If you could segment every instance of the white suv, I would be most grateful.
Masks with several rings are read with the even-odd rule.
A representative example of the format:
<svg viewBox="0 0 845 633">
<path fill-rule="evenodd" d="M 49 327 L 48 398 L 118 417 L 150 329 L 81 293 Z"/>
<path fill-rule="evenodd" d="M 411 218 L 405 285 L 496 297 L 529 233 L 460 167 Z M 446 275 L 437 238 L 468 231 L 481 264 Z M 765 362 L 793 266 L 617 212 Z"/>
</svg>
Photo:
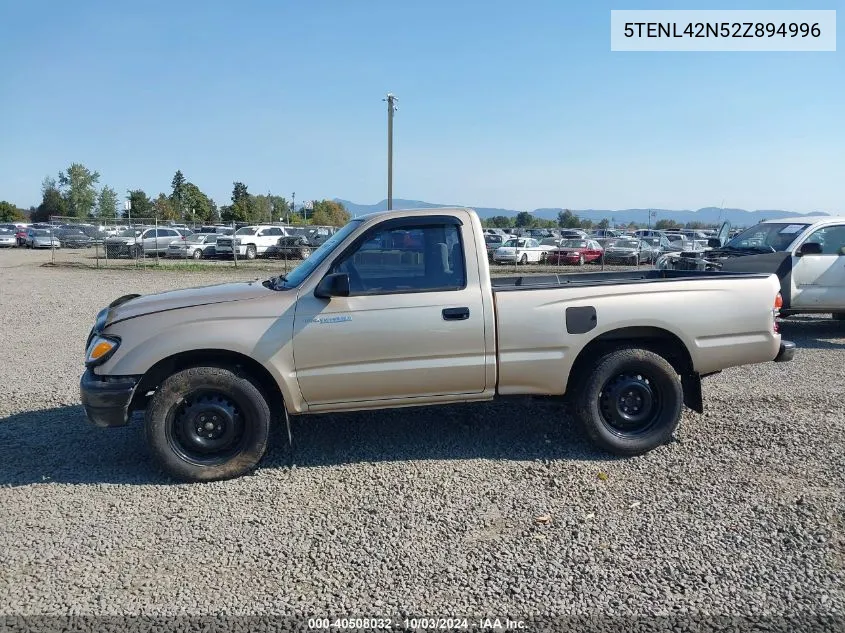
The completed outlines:
<svg viewBox="0 0 845 633">
<path fill-rule="evenodd" d="M 252 260 L 265 253 L 269 247 L 275 246 L 280 238 L 288 235 L 287 231 L 282 227 L 267 225 L 245 226 L 237 230 L 233 236 L 229 235 L 219 237 L 216 244 L 216 256 L 233 257 L 233 248 L 237 247 L 237 256 Z"/>
</svg>

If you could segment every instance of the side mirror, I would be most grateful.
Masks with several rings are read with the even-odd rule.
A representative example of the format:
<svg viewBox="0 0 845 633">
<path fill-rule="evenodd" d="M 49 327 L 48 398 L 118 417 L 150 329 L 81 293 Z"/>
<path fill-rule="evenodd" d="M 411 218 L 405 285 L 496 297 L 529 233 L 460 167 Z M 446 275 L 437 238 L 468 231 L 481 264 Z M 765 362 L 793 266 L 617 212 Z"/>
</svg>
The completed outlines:
<svg viewBox="0 0 845 633">
<path fill-rule="evenodd" d="M 333 273 L 327 275 L 321 279 L 314 292 L 316 297 L 329 299 L 334 296 L 349 296 L 350 292 L 350 286 L 349 275 L 346 273 Z"/>
<path fill-rule="evenodd" d="M 812 242 L 807 242 L 802 245 L 799 250 L 796 254 L 797 256 L 810 255 L 822 255 L 822 245 L 818 243 Z"/>
<path fill-rule="evenodd" d="M 721 240 L 718 238 L 708 238 L 707 241 L 707 246 L 711 248 L 720 248 L 722 245 Z"/>
</svg>

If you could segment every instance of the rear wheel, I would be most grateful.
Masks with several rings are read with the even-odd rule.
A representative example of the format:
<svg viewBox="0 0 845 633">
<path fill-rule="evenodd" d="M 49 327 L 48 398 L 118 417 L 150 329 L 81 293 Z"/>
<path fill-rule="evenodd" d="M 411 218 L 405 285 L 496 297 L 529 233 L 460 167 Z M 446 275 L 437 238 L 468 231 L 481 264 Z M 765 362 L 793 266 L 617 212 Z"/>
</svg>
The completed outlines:
<svg viewBox="0 0 845 633">
<path fill-rule="evenodd" d="M 528 262 L 528 258 L 527 254 L 523 254 L 520 260 L 520 263 L 524 265 L 526 265 Z"/>
<path fill-rule="evenodd" d="M 249 260 L 253 260 L 256 258 L 257 254 L 256 247 L 253 245 L 247 245 L 246 250 L 246 259 Z"/>
<path fill-rule="evenodd" d="M 679 424 L 683 405 L 683 392 L 678 374 L 665 358 L 649 350 L 637 348 L 612 350 L 596 359 L 586 370 L 574 396 L 575 411 L 590 439 L 598 446 L 614 454 L 628 456 L 644 454 L 668 441 Z"/>
<path fill-rule="evenodd" d="M 583 254 L 579 255 L 578 265 L 582 267 L 585 263 L 585 258 Z"/>
<path fill-rule="evenodd" d="M 251 381 L 226 369 L 215 367 L 197 367 L 177 372 L 165 380 L 150 401 L 146 414 L 145 432 L 151 451 L 162 468 L 173 477 L 188 481 L 209 481 L 233 478 L 252 470 L 264 455 L 268 442 L 270 422 L 270 412 L 265 398 Z"/>
<path fill-rule="evenodd" d="M 198 248 L 193 251 L 192 257 L 197 260 L 201 259 L 203 255 L 203 253 L 201 249 Z"/>
</svg>

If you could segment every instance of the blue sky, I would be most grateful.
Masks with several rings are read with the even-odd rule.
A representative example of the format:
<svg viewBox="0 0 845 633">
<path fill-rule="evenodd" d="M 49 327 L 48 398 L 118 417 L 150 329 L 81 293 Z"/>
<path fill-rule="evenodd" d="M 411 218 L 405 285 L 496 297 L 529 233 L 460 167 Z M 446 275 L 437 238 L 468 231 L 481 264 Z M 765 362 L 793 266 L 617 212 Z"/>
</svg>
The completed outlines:
<svg viewBox="0 0 845 633">
<path fill-rule="evenodd" d="M 296 194 L 297 200 L 338 197 L 369 204 L 386 198 L 386 106 L 381 100 L 388 90 L 400 97 L 395 123 L 394 197 L 435 202 L 526 209 L 539 207 L 688 209 L 710 206 L 845 213 L 845 60 L 841 49 L 834 53 L 632 53 L 610 51 L 610 9 L 646 9 L 845 9 L 843 1 L 797 2 L 592 2 L 553 0 L 289 0 L 182 2 L 0 0 L 0 121 L 0 197 L 24 207 L 40 202 L 40 181 L 76 161 L 100 171 L 102 181 L 120 192 L 140 187 L 152 196 L 167 190 L 177 168 L 221 204 L 228 202 L 234 179 L 244 181 L 252 193 Z"/>
</svg>

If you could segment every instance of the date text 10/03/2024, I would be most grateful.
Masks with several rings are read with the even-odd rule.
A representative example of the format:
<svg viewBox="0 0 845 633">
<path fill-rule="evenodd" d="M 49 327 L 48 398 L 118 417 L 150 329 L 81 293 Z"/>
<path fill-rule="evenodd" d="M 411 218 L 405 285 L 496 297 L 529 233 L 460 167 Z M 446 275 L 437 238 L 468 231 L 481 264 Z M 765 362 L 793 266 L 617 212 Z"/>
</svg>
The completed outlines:
<svg viewBox="0 0 845 633">
<path fill-rule="evenodd" d="M 629 38 L 720 38 L 811 37 L 816 38 L 821 37 L 821 28 L 819 23 L 794 22 L 790 23 L 734 22 L 709 23 L 702 22 L 682 24 L 674 22 L 626 22 L 624 28 L 624 37 Z"/>
<path fill-rule="evenodd" d="M 526 629 L 526 623 L 521 620 L 513 620 L 509 618 L 487 617 L 482 618 L 440 617 L 425 617 L 394 619 L 374 617 L 370 618 L 308 618 L 308 629 L 325 630 L 392 630 L 399 627 L 414 630 L 472 630 L 495 631 L 517 631 Z"/>
</svg>

